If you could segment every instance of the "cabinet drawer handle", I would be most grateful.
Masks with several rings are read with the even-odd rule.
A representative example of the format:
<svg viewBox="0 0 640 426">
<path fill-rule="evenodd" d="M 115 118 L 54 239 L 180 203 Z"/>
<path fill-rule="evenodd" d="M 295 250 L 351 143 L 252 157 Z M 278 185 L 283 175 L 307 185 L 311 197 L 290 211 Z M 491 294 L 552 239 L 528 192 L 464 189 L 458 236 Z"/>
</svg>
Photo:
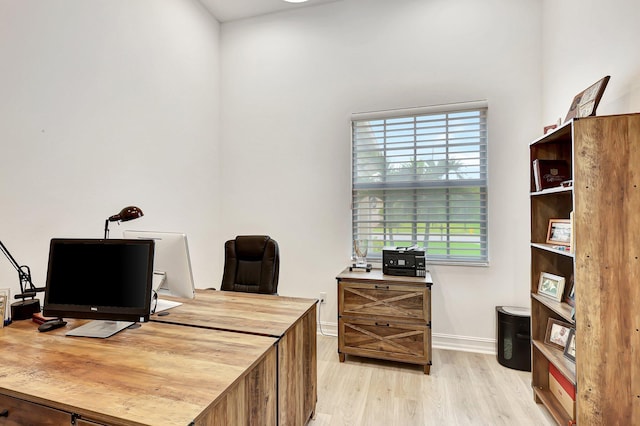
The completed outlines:
<svg viewBox="0 0 640 426">
<path fill-rule="evenodd" d="M 3 409 L 5 410 L 0 411 L 0 417 L 8 417 L 9 413 L 9 410 L 7 409 Z"/>
<path fill-rule="evenodd" d="M 389 327 L 389 323 L 380 323 L 376 322 L 375 325 L 378 326 L 382 326 Z"/>
<path fill-rule="evenodd" d="M 374 288 L 377 289 L 382 289 L 389 290 L 389 286 L 375 285 Z"/>
</svg>

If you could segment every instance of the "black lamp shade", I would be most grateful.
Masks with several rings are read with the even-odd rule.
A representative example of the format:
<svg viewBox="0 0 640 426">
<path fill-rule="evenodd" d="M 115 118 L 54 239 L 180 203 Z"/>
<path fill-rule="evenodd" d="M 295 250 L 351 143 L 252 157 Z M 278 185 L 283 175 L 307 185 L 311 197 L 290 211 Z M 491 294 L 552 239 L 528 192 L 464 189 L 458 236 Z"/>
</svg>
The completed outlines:
<svg viewBox="0 0 640 426">
<path fill-rule="evenodd" d="M 144 215 L 141 209 L 135 206 L 127 206 L 121 210 L 117 215 L 110 216 L 108 220 L 112 222 L 117 221 L 129 221 L 143 216 Z"/>
</svg>

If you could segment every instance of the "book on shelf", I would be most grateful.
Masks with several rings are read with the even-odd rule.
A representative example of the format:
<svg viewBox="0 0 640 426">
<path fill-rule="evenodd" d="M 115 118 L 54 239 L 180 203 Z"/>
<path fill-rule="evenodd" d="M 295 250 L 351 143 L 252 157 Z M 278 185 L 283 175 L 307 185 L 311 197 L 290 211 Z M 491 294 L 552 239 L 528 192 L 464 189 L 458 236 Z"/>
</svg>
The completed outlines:
<svg viewBox="0 0 640 426">
<path fill-rule="evenodd" d="M 536 191 L 540 191 L 546 189 L 561 186 L 562 182 L 571 179 L 568 162 L 564 160 L 558 160 L 536 159 L 533 163 L 534 183 L 535 181 Z"/>
</svg>

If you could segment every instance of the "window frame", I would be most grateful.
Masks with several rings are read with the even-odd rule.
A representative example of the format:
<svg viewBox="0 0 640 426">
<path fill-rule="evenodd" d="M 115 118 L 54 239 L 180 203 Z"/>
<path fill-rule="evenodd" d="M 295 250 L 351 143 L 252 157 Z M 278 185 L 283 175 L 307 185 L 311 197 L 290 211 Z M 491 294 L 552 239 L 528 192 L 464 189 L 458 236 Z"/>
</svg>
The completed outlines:
<svg viewBox="0 0 640 426">
<path fill-rule="evenodd" d="M 366 191 L 376 194 L 381 202 L 383 235 L 381 240 L 385 246 L 392 245 L 387 243 L 387 229 L 395 222 L 387 218 L 387 211 L 391 209 L 388 200 L 393 194 L 412 193 L 415 202 L 412 208 L 406 208 L 413 216 L 413 221 L 395 221 L 399 228 L 399 222 L 411 223 L 411 240 L 397 246 L 410 246 L 416 244 L 422 248 L 431 241 L 435 234 L 431 234 L 432 224 L 439 223 L 447 228 L 439 236 L 445 239 L 443 249 L 427 248 L 427 261 L 431 264 L 474 266 L 489 266 L 489 211 L 488 146 L 488 104 L 485 100 L 463 103 L 439 105 L 427 107 L 351 114 L 351 209 L 352 241 L 364 238 L 357 228 L 363 221 L 358 219 L 359 195 L 366 195 Z M 395 120 L 414 119 L 414 140 L 406 143 L 416 151 L 425 147 L 417 136 L 417 118 L 436 118 L 443 115 L 447 118 L 445 143 L 439 146 L 445 148 L 443 160 L 446 179 L 425 177 L 437 166 L 437 161 L 431 160 L 435 166 L 426 166 L 429 161 L 419 161 L 416 153 L 408 168 L 414 168 L 414 173 L 408 172 L 406 176 L 415 179 L 395 182 L 389 178 L 390 163 L 387 159 L 389 152 L 411 149 L 404 147 L 388 147 L 386 129 L 383 138 L 374 137 L 378 144 L 383 143 L 383 148 L 375 148 L 371 151 L 380 151 L 384 159 L 383 176 L 378 175 L 379 181 L 363 182 L 357 173 L 365 168 L 357 163 L 364 150 L 357 150 L 357 124 L 383 121 L 386 125 Z M 451 128 L 460 129 L 447 121 L 459 113 L 478 112 L 477 142 L 465 144 L 477 150 L 477 157 L 469 160 L 477 160 L 477 172 L 466 172 L 467 175 L 479 175 L 474 179 L 469 177 L 456 179 L 449 179 L 453 168 L 448 165 L 458 162 L 450 149 L 459 147 L 453 141 Z M 477 222 L 478 234 L 474 236 L 478 249 L 454 249 L 454 243 L 460 244 L 460 236 L 456 232 L 464 223 Z M 416 200 L 421 197 L 435 203 L 435 196 L 438 190 L 444 191 L 444 212 L 445 220 L 440 219 L 436 222 L 423 220 L 430 214 L 424 206 L 430 201 L 423 201 L 423 207 Z M 477 220 L 452 220 L 454 207 L 459 211 L 476 210 Z M 371 263 L 381 262 L 381 247 L 374 250 L 371 243 L 367 259 Z M 466 208 L 467 203 L 471 204 L 475 193 L 477 206 Z M 462 201 L 451 201 L 451 196 L 457 194 Z M 478 251 L 478 255 L 460 255 L 466 252 Z M 364 240 L 374 234 L 370 230 Z M 399 233 L 403 237 L 408 237 L 409 233 Z M 472 216 L 472 213 L 466 213 L 459 216 Z M 446 254 L 433 254 L 443 250 Z M 410 204 L 407 197 L 403 203 Z M 417 230 L 421 225 L 423 234 Z M 422 168 L 420 176 L 416 170 Z M 437 156 L 432 152 L 432 158 Z M 422 167 L 417 163 L 424 163 Z"/>
</svg>

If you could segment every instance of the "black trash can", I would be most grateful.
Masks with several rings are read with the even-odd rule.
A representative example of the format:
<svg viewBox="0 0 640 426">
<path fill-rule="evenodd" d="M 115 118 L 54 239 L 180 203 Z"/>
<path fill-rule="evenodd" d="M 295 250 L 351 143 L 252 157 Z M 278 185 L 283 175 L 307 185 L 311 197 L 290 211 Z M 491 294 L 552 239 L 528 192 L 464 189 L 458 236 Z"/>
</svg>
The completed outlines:
<svg viewBox="0 0 640 426">
<path fill-rule="evenodd" d="M 531 371 L 531 348 L 530 325 L 530 309 L 519 307 L 496 306 L 497 318 L 497 359 L 500 364 L 509 368 L 525 371 Z"/>
</svg>

